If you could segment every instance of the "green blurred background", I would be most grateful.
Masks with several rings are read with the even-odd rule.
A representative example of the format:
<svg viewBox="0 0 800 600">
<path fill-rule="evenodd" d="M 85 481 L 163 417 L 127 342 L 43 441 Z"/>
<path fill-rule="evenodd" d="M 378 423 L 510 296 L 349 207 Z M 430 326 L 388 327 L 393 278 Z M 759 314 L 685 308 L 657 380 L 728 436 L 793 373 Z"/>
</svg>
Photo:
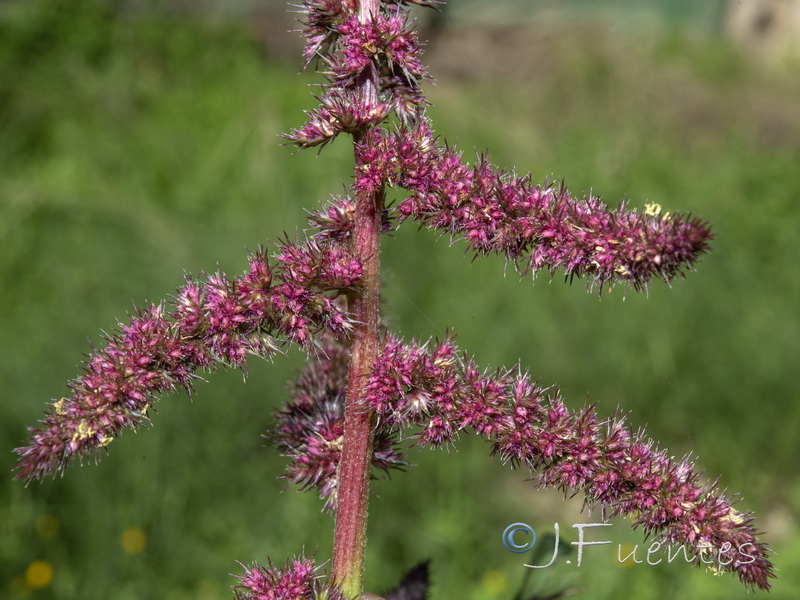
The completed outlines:
<svg viewBox="0 0 800 600">
<path fill-rule="evenodd" d="M 301 124 L 314 74 L 298 75 L 297 42 L 285 33 L 292 21 L 276 3 L 238 2 L 222 11 L 129 2 L 123 10 L 104 3 L 45 0 L 0 2 L 0 388 L 3 392 L 0 456 L 0 598 L 229 598 L 239 564 L 316 551 L 321 562 L 330 558 L 332 521 L 313 494 L 297 494 L 276 479 L 286 464 L 261 438 L 304 357 L 295 351 L 271 364 L 253 359 L 246 383 L 239 372 L 211 373 L 192 399 L 176 394 L 159 401 L 152 429 L 122 436 L 99 464 L 68 468 L 65 477 L 26 486 L 12 480 L 13 454 L 49 399 L 62 395 L 85 354 L 134 307 L 169 296 L 187 273 L 217 268 L 235 275 L 245 267 L 248 250 L 304 227 L 303 212 L 349 184 L 352 161 L 344 138 L 322 153 L 292 154 L 275 136 Z M 699 214 L 715 226 L 714 249 L 685 280 L 652 287 L 648 298 L 617 289 L 602 298 L 545 276 L 522 282 L 496 258 L 471 262 L 459 248 L 409 225 L 384 242 L 385 312 L 391 328 L 408 337 L 443 336 L 449 327 L 485 366 L 523 364 L 546 385 L 559 385 L 571 408 L 582 407 L 588 394 L 602 416 L 621 410 L 677 456 L 692 452 L 708 477 L 744 497 L 740 508 L 755 511 L 780 573 L 771 598 L 794 599 L 800 592 L 799 396 L 796 380 L 800 331 L 797 227 L 800 210 L 800 70 L 765 66 L 726 42 L 719 26 L 721 3 L 652 2 L 635 14 L 631 2 L 569 3 L 498 3 L 491 28 L 479 26 L 477 1 L 457 4 L 430 45 L 427 61 L 439 83 L 427 86 L 436 129 L 468 155 L 488 148 L 496 165 L 564 179 L 574 193 L 596 193 L 615 205 L 621 198 Z M 499 537 L 509 523 L 527 521 L 544 537 L 559 521 L 564 542 L 577 539 L 569 524 L 596 520 L 556 493 L 534 491 L 525 474 L 504 469 L 479 440 L 465 437 L 456 453 L 408 451 L 415 467 L 373 485 L 366 579 L 369 590 L 383 591 L 419 560 L 432 559 L 433 599 L 512 599 L 534 558 L 505 551 Z M 737 581 L 679 564 L 623 568 L 615 563 L 616 544 L 643 544 L 621 520 L 610 535 L 614 550 L 588 549 L 584 564 L 537 571 L 526 584 L 529 597 L 567 589 L 583 598 L 745 598 Z"/>
</svg>

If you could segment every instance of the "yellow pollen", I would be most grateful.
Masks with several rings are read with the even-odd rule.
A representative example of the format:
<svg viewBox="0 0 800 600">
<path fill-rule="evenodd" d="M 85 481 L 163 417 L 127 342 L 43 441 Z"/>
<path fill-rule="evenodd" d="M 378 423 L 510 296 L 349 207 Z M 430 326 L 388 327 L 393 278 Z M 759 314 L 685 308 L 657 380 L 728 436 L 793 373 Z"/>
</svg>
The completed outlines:
<svg viewBox="0 0 800 600">
<path fill-rule="evenodd" d="M 434 359 L 434 365 L 438 367 L 446 367 L 451 365 L 455 362 L 452 357 L 442 357 Z"/>
<path fill-rule="evenodd" d="M 114 437 L 112 436 L 107 436 L 101 433 L 99 443 L 99 447 L 105 447 L 109 445 L 114 439 Z"/>
<path fill-rule="evenodd" d="M 650 216 L 657 216 L 661 214 L 662 208 L 660 204 L 656 203 L 646 203 L 644 208 L 645 210 L 645 215 Z"/>
<path fill-rule="evenodd" d="M 630 273 L 629 269 L 625 266 L 621 265 L 615 268 L 615 272 L 616 272 L 623 276 L 628 276 Z"/>
<path fill-rule="evenodd" d="M 722 516 L 722 520 L 727 520 L 731 522 L 736 525 L 742 524 L 744 520 L 739 512 L 731 508 L 728 514 L 723 517 Z"/>
<path fill-rule="evenodd" d="M 54 402 L 53 406 L 57 415 L 61 415 L 65 414 L 64 407 L 65 401 L 66 403 L 66 398 L 62 398 L 55 402 Z"/>
<path fill-rule="evenodd" d="M 72 435 L 72 441 L 81 441 L 90 437 L 96 433 L 96 431 L 91 424 L 85 421 L 81 421 L 78 426 L 77 431 Z"/>
</svg>

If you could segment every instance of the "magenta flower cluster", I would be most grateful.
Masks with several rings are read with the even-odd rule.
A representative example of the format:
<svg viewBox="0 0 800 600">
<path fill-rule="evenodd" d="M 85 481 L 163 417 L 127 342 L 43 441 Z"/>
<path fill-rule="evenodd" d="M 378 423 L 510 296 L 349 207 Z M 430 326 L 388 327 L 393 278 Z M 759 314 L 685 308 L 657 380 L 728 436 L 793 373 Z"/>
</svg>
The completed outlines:
<svg viewBox="0 0 800 600">
<path fill-rule="evenodd" d="M 236 600 L 345 600 L 345 596 L 323 576 L 317 574 L 317 570 L 313 560 L 300 557 L 287 563 L 283 569 L 270 565 L 265 567 L 256 564 L 246 569 L 245 574 L 239 577 L 239 584 L 236 588 L 235 595 Z"/>
<path fill-rule="evenodd" d="M 342 132 L 357 135 L 382 122 L 393 112 L 406 124 L 416 120 L 424 100 L 418 83 L 428 75 L 420 60 L 420 45 L 406 12 L 400 9 L 401 2 L 384 2 L 386 10 L 365 23 L 359 18 L 357 3 L 317 0 L 303 2 L 306 65 L 315 60 L 323 63 L 322 71 L 328 79 L 318 108 L 307 111 L 307 124 L 285 136 L 291 143 L 303 148 L 325 145 Z M 360 93 L 360 86 L 365 79 L 372 83 L 375 92 L 367 97 Z M 417 4 L 432 5 L 436 2 L 413 2 Z"/>
<path fill-rule="evenodd" d="M 189 281 L 179 290 L 171 303 L 154 305 L 140 311 L 107 338 L 105 346 L 93 352 L 85 365 L 83 374 L 69 384 L 71 395 L 54 401 L 40 427 L 30 429 L 30 444 L 17 450 L 21 460 L 17 468 L 17 478 L 27 480 L 38 479 L 58 471 L 74 457 L 81 457 L 93 450 L 106 447 L 123 428 L 135 428 L 149 422 L 147 411 L 158 394 L 181 388 L 191 391 L 197 370 L 214 368 L 218 363 L 243 368 L 248 354 L 269 358 L 285 343 L 292 342 L 310 351 L 315 345 L 315 334 L 326 331 L 345 337 L 353 326 L 347 314 L 330 296 L 355 288 L 361 276 L 361 265 L 341 243 L 311 240 L 301 244 L 287 242 L 281 246 L 275 267 L 270 266 L 263 251 L 252 256 L 248 272 L 232 280 L 220 273 Z"/>
<path fill-rule="evenodd" d="M 270 564 L 266 567 L 254 564 L 250 567 L 245 567 L 245 574 L 238 576 L 239 582 L 235 589 L 235 600 L 345 600 L 346 596 L 325 575 L 317 574 L 320 567 L 316 567 L 313 560 L 301 556 L 290 561 L 281 569 Z M 426 600 L 429 585 L 428 563 L 421 563 L 407 573 L 399 584 L 382 595 L 385 600 Z M 363 594 L 363 600 L 370 598 L 378 600 L 382 598 L 371 594 Z"/>
<path fill-rule="evenodd" d="M 479 255 L 498 253 L 513 261 L 521 273 L 563 270 L 568 278 L 587 276 L 589 284 L 601 291 L 606 283 L 623 282 L 637 290 L 645 289 L 651 278 L 656 277 L 668 282 L 684 268 L 690 268 L 699 255 L 707 251 L 712 235 L 708 226 L 694 217 L 664 212 L 658 204 L 648 204 L 642 211 L 626 210 L 624 204 L 611 210 L 597 197 L 573 198 L 564 185 L 533 184 L 529 175 L 521 176 L 495 168 L 483 155 L 473 167 L 465 163 L 461 154 L 454 148 L 440 145 L 426 120 L 411 128 L 401 128 L 393 134 L 374 129 L 357 147 L 357 158 L 363 167 L 354 187 L 362 191 L 372 191 L 385 184 L 408 190 L 412 193 L 392 211 L 399 223 L 410 218 L 429 228 L 449 235 L 451 240 L 462 239 Z"/>
<path fill-rule="evenodd" d="M 341 458 L 349 354 L 346 347 L 341 344 L 330 342 L 322 345 L 321 359 L 310 363 L 293 386 L 292 399 L 277 415 L 275 428 L 267 436 L 283 454 L 291 460 L 284 477 L 302 489 L 315 488 L 325 502 L 324 510 L 336 510 L 337 468 Z M 372 465 L 375 469 L 386 472 L 393 468 L 401 469 L 407 465 L 393 432 L 387 429 L 376 431 L 373 443 Z"/>
<path fill-rule="evenodd" d="M 376 413 L 381 431 L 403 430 L 412 426 L 420 428 L 411 438 L 424 447 L 452 444 L 461 432 L 474 432 L 492 442 L 492 453 L 515 466 L 522 466 L 537 474 L 538 485 L 557 488 L 567 495 L 582 492 L 590 506 L 602 508 L 606 517 L 624 515 L 650 534 L 658 535 L 666 543 L 684 544 L 699 553 L 732 552 L 732 561 L 719 569 L 734 571 L 747 586 L 767 588 L 773 573 L 766 545 L 758 541 L 750 514 L 742 514 L 713 486 L 703 486 L 690 460 L 675 461 L 641 432 L 630 432 L 621 417 L 599 420 L 592 406 L 575 412 L 567 409 L 556 390 L 540 388 L 527 374 L 515 371 L 482 372 L 467 355 L 460 354 L 451 339 L 438 344 L 406 344 L 390 335 L 372 375 L 366 383 L 365 408 Z"/>
</svg>

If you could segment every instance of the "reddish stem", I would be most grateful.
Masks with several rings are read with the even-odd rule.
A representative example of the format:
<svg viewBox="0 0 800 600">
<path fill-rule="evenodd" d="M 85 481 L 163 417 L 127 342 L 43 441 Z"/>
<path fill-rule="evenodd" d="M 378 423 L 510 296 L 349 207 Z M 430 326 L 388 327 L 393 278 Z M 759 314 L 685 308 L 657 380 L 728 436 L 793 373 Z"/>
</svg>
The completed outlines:
<svg viewBox="0 0 800 600">
<path fill-rule="evenodd" d="M 355 244 L 357 255 L 362 257 L 365 267 L 362 290 L 352 299 L 352 314 L 358 324 L 355 329 L 351 350 L 342 454 L 338 469 L 338 490 L 333 561 L 333 577 L 352 598 L 360 596 L 366 538 L 367 513 L 370 471 L 373 449 L 374 419 L 362 408 L 363 382 L 375 364 L 379 351 L 378 322 L 378 301 L 379 247 L 382 197 L 365 196 L 358 198 L 356 209 L 356 225 Z"/>
<path fill-rule="evenodd" d="M 352 336 L 342 454 L 338 469 L 337 509 L 335 526 L 332 577 L 340 586 L 345 595 L 352 598 L 360 598 L 362 591 L 362 581 L 366 541 L 370 470 L 373 452 L 374 418 L 362 408 L 363 382 L 374 366 L 379 352 L 378 316 L 379 312 L 379 254 L 384 194 L 382 189 L 374 194 L 359 194 L 356 199 L 355 223 L 353 249 L 364 265 L 362 284 L 359 290 L 350 297 L 352 314 L 356 324 Z M 361 0 L 359 16 L 364 23 L 378 13 L 378 0 Z M 377 95 L 375 83 L 367 74 L 359 84 L 360 92 L 367 99 Z"/>
</svg>

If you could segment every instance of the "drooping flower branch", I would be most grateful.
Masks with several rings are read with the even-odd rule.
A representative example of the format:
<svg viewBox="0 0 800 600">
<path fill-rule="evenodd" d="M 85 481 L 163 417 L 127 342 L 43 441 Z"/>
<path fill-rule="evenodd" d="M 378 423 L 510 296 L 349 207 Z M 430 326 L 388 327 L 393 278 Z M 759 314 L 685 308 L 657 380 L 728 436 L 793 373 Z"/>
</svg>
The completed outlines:
<svg viewBox="0 0 800 600">
<path fill-rule="evenodd" d="M 346 312 L 329 296 L 352 289 L 360 283 L 362 266 L 341 243 L 311 240 L 301 244 L 285 242 L 279 250 L 275 266 L 270 266 L 263 251 L 251 257 L 248 273 L 230 281 L 222 272 L 187 282 L 170 303 L 150 306 L 137 312 L 127 324 L 120 324 L 119 330 L 106 337 L 105 347 L 95 350 L 86 362 L 83 374 L 69 384 L 71 395 L 54 401 L 40 427 L 30 429 L 29 445 L 16 449 L 20 457 L 16 477 L 25 480 L 40 479 L 63 468 L 70 460 L 106 446 L 125 428 L 136 428 L 149 422 L 148 410 L 158 394 L 181 388 L 191 392 L 197 370 L 214 368 L 219 363 L 244 369 L 248 354 L 269 358 L 285 343 L 294 343 L 311 351 L 317 335 L 325 331 L 346 337 L 354 325 Z"/>
<path fill-rule="evenodd" d="M 684 544 L 700 556 L 716 556 L 715 569 L 734 572 L 746 586 L 767 589 L 774 574 L 767 546 L 758 540 L 750 515 L 738 512 L 730 501 L 714 486 L 703 486 L 692 463 L 687 459 L 676 461 L 641 432 L 632 432 L 621 417 L 600 420 L 592 406 L 576 411 L 568 410 L 555 389 L 543 389 L 524 373 L 501 370 L 482 372 L 467 355 L 460 354 L 451 339 L 438 344 L 406 344 L 389 335 L 376 369 L 366 385 L 365 408 L 376 412 L 382 428 L 393 430 L 417 426 L 420 430 L 412 436 L 420 445 L 437 446 L 453 443 L 462 431 L 474 432 L 492 442 L 492 452 L 514 466 L 522 466 L 537 474 L 538 485 L 557 488 L 567 495 L 582 491 L 589 506 L 602 508 L 606 516 L 622 515 L 633 519 L 634 525 L 670 544 Z"/>
<path fill-rule="evenodd" d="M 376 366 L 366 384 L 365 408 L 377 414 L 376 439 L 384 440 L 385 445 L 377 445 L 373 465 L 384 470 L 405 466 L 402 461 L 385 460 L 390 456 L 403 456 L 395 433 L 422 446 L 454 445 L 462 432 L 474 432 L 492 443 L 492 452 L 516 469 L 522 467 L 535 474 L 538 486 L 557 488 L 569 496 L 582 491 L 590 508 L 601 508 L 606 518 L 619 515 L 632 519 L 633 525 L 669 544 L 682 544 L 702 558 L 696 564 L 712 564 L 719 572 L 734 571 L 745 585 L 766 589 L 774 575 L 767 546 L 757 539 L 751 515 L 740 513 L 716 487 L 703 485 L 691 460 L 674 460 L 640 430 L 633 432 L 620 416 L 600 420 L 593 406 L 570 412 L 555 389 L 544 389 L 519 370 L 482 371 L 449 340 L 440 343 L 408 344 L 388 335 Z M 276 438 L 314 440 L 313 430 L 306 425 L 306 415 L 325 411 L 329 399 L 342 393 L 344 382 L 339 372 L 342 352 L 334 345 L 300 376 L 294 403 L 279 413 Z M 307 442 L 306 451 L 292 456 L 288 477 L 303 488 L 316 487 L 324 499 L 335 495 L 337 455 Z M 303 405 L 304 413 L 294 412 L 293 405 Z M 335 428 L 336 419 L 325 425 Z"/>
<path fill-rule="evenodd" d="M 690 268 L 701 254 L 707 251 L 712 235 L 708 226 L 698 219 L 686 215 L 663 212 L 658 204 L 649 204 L 641 211 L 629 210 L 623 205 L 611 210 L 597 197 L 573 198 L 564 185 L 534 184 L 529 175 L 521 176 L 496 168 L 482 155 L 473 166 L 464 162 L 462 154 L 452 147 L 440 145 L 425 119 L 412 127 L 400 127 L 394 134 L 375 129 L 357 148 L 367 166 L 353 186 L 366 191 L 383 182 L 412 192 L 391 213 L 400 222 L 410 218 L 429 228 L 449 235 L 452 240 L 462 239 L 479 255 L 498 253 L 513 261 L 521 273 L 563 270 L 568 279 L 586 276 L 590 286 L 602 291 L 605 285 L 621 282 L 638 290 L 646 289 L 653 276 L 668 282 L 686 268 Z"/>
</svg>

